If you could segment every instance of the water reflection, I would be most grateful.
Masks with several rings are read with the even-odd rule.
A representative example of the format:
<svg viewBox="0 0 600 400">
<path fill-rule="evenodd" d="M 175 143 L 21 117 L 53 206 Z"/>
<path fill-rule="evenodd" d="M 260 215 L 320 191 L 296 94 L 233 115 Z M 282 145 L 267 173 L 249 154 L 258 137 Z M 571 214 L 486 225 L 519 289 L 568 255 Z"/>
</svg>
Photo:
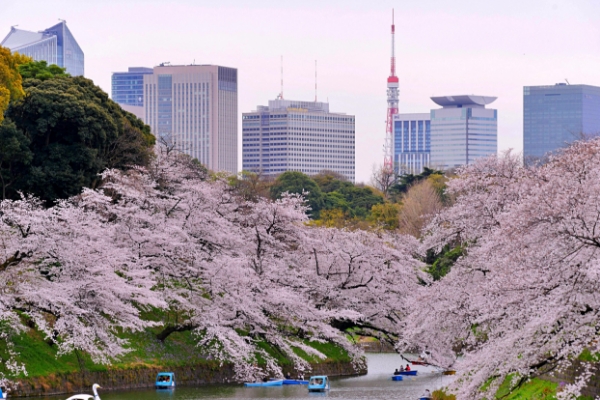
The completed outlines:
<svg viewBox="0 0 600 400">
<path fill-rule="evenodd" d="M 391 380 L 392 372 L 402 364 L 406 364 L 397 354 L 368 354 L 369 373 L 365 376 L 348 378 L 332 378 L 331 389 L 328 393 L 308 393 L 306 385 L 295 385 L 276 387 L 245 388 L 240 385 L 215 385 L 199 387 L 179 387 L 174 390 L 138 390 L 100 393 L 101 400 L 181 400 L 218 399 L 263 399 L 267 400 L 288 399 L 299 399 L 312 400 L 325 397 L 333 399 L 362 400 L 388 400 L 392 399 L 407 400 L 415 400 L 426 389 L 432 390 L 449 384 L 454 377 L 444 376 L 433 368 L 424 366 L 416 366 L 412 368 L 419 371 L 416 377 L 406 376 L 403 381 L 396 382 Z M 47 397 L 46 400 L 67 399 L 68 395 L 57 397 Z"/>
</svg>

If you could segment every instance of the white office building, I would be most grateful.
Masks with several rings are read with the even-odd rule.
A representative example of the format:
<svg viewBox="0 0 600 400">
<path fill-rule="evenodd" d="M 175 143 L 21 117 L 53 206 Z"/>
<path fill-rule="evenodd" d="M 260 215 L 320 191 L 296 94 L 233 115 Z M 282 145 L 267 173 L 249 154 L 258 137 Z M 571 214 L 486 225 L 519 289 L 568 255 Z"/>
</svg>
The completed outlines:
<svg viewBox="0 0 600 400">
<path fill-rule="evenodd" d="M 430 167 L 444 170 L 470 164 L 476 159 L 497 153 L 497 109 L 486 109 L 485 106 L 495 101 L 496 97 L 468 95 L 432 97 L 432 101 L 444 108 L 431 110 L 430 116 L 431 124 L 431 146 Z"/>
<path fill-rule="evenodd" d="M 298 101 L 279 99 L 269 101 L 269 106 L 259 106 L 255 112 L 243 113 L 242 122 L 243 144 L 243 169 L 267 176 L 275 176 L 287 171 L 299 171 L 313 176 L 323 170 L 330 170 L 341 174 L 351 181 L 355 181 L 355 116 L 329 112 L 329 104 L 322 102 Z"/>
</svg>

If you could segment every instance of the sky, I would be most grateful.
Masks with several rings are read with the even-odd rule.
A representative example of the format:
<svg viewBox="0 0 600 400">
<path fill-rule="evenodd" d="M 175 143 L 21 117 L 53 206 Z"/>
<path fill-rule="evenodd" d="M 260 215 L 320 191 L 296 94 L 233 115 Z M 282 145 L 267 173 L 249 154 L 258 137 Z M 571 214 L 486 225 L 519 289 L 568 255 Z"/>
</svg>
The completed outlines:
<svg viewBox="0 0 600 400">
<path fill-rule="evenodd" d="M 433 96 L 472 94 L 499 97 L 490 107 L 498 110 L 498 146 L 500 152 L 510 149 L 522 151 L 523 86 L 550 85 L 567 80 L 572 84 L 600 85 L 600 0 L 461 0 L 377 1 L 355 0 L 252 0 L 168 0 L 0 0 L 0 41 L 15 24 L 21 29 L 36 31 L 47 28 L 64 19 L 85 54 L 85 75 L 110 94 L 111 74 L 135 66 L 153 67 L 164 61 L 173 64 L 212 64 L 238 68 L 239 163 L 241 169 L 241 113 L 251 111 L 275 98 L 280 92 L 280 59 L 283 55 L 284 97 L 291 100 L 314 100 L 315 59 L 318 63 L 318 100 L 329 102 L 331 111 L 356 115 L 356 182 L 369 182 L 374 165 L 382 164 L 386 111 L 386 84 L 390 68 L 390 30 L 392 9 L 395 9 L 397 74 L 400 82 L 399 113 L 426 112 L 437 106 L 429 99 Z"/>
</svg>

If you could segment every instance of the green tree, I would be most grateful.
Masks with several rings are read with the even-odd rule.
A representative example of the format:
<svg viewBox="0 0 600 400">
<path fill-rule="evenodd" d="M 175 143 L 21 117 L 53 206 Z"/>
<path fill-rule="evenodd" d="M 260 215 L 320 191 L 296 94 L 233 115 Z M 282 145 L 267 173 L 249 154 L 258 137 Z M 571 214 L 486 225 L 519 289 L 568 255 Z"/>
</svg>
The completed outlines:
<svg viewBox="0 0 600 400">
<path fill-rule="evenodd" d="M 236 176 L 229 177 L 229 184 L 233 187 L 236 192 L 246 200 L 255 201 L 260 197 L 264 197 L 267 198 L 271 196 L 269 191 L 272 181 L 263 177 L 259 174 L 249 171 L 242 171 Z"/>
<path fill-rule="evenodd" d="M 427 272 L 432 275 L 433 279 L 437 281 L 441 279 L 450 272 L 451 268 L 458 259 L 465 254 L 465 248 L 459 245 L 451 249 L 447 244 L 438 255 L 429 250 L 426 262 L 431 262 L 432 264 L 428 267 Z"/>
<path fill-rule="evenodd" d="M 27 79 L 23 84 L 27 96 L 11 103 L 5 114 L 14 122 L 17 129 L 25 135 L 30 142 L 29 147 L 33 156 L 28 175 L 15 184 L 15 188 L 38 196 L 50 204 L 56 199 L 69 197 L 80 193 L 83 187 L 96 187 L 100 182 L 99 173 L 108 167 L 126 169 L 133 165 L 147 165 L 152 156 L 153 137 L 149 128 L 133 115 L 122 110 L 120 106 L 109 99 L 107 94 L 89 80 L 82 77 L 57 77 L 47 80 Z"/>
<path fill-rule="evenodd" d="M 9 49 L 0 46 L 0 123 L 3 120 L 5 111 L 11 101 L 14 101 L 24 96 L 24 93 L 22 85 L 22 78 L 18 70 L 19 65 L 31 61 L 31 58 L 15 53 L 11 53 Z"/>
<path fill-rule="evenodd" d="M 66 68 L 62 68 L 55 64 L 48 65 L 46 61 L 31 61 L 24 64 L 19 65 L 18 69 L 23 79 L 33 79 L 44 80 L 51 79 L 58 76 L 70 76 L 66 72 Z"/>
<path fill-rule="evenodd" d="M 375 224 L 382 225 L 384 229 L 393 230 L 398 229 L 399 225 L 399 221 L 400 205 L 395 203 L 386 203 L 373 205 L 371 209 L 369 220 L 375 223 Z"/>
<path fill-rule="evenodd" d="M 318 185 L 309 176 L 297 171 L 287 171 L 278 176 L 270 190 L 271 197 L 274 199 L 278 198 L 285 192 L 302 194 L 304 192 L 308 192 L 306 198 L 311 208 L 310 213 L 313 218 L 318 219 L 320 210 L 324 207 L 324 196 Z"/>
<path fill-rule="evenodd" d="M 21 179 L 28 173 L 30 164 L 33 156 L 29 148 L 30 141 L 23 133 L 18 130 L 13 122 L 8 119 L 6 119 L 0 123 L 0 181 L 2 192 L 2 201 L 8 197 L 17 198 L 17 192 L 13 190 L 13 185 Z"/>
<path fill-rule="evenodd" d="M 396 179 L 394 184 L 390 187 L 389 192 L 393 199 L 397 201 L 401 198 L 402 194 L 406 193 L 412 185 L 416 184 L 425 179 L 432 178 L 432 184 L 436 185 L 436 190 L 440 187 L 436 183 L 441 179 L 445 185 L 445 179 L 443 179 L 444 173 L 443 171 L 432 169 L 424 166 L 423 172 L 417 175 L 409 174 L 400 176 Z"/>
</svg>

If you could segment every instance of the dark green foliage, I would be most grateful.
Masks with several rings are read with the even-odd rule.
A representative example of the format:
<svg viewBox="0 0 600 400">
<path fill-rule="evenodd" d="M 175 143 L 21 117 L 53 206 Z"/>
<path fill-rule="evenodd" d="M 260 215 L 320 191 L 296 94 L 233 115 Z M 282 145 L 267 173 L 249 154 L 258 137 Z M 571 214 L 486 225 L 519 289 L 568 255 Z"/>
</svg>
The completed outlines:
<svg viewBox="0 0 600 400">
<path fill-rule="evenodd" d="M 323 208 L 328 210 L 337 209 L 343 210 L 349 217 L 357 217 L 363 219 L 367 217 L 374 204 L 381 204 L 385 201 L 382 196 L 375 194 L 373 190 L 367 187 L 359 187 L 348 181 L 342 176 L 331 171 L 324 171 L 313 177 L 313 178 L 325 195 L 325 204 Z"/>
<path fill-rule="evenodd" d="M 428 267 L 427 272 L 431 274 L 434 280 L 439 280 L 450 272 L 451 268 L 458 259 L 460 257 L 465 254 L 465 248 L 459 245 L 451 249 L 449 246 L 445 246 L 440 254 L 429 253 L 427 262 L 432 264 Z"/>
<path fill-rule="evenodd" d="M 294 171 L 287 171 L 278 176 L 278 177 L 270 190 L 271 197 L 274 199 L 280 198 L 281 194 L 285 192 L 302 194 L 304 192 L 310 192 L 306 197 L 311 208 L 310 213 L 313 218 L 318 218 L 320 211 L 324 205 L 324 197 L 322 192 L 315 182 L 308 176 L 300 172 Z"/>
<path fill-rule="evenodd" d="M 18 68 L 23 80 L 28 79 L 32 79 L 45 80 L 60 76 L 71 76 L 66 72 L 66 68 L 62 68 L 55 64 L 48 65 L 46 61 L 32 61 L 25 64 L 20 65 Z"/>
<path fill-rule="evenodd" d="M 332 193 L 338 193 L 349 203 L 351 210 L 350 216 L 353 217 L 366 218 L 372 207 L 376 204 L 382 204 L 384 201 L 383 197 L 374 193 L 369 187 L 359 187 L 349 182 L 341 182 L 338 188 Z"/>
<path fill-rule="evenodd" d="M 28 173 L 30 164 L 33 157 L 32 153 L 29 148 L 30 142 L 28 138 L 21 132 L 16 127 L 14 123 L 7 118 L 0 123 L 0 180 L 2 200 L 8 197 L 13 198 L 17 196 L 14 186 L 15 182 L 22 178 Z"/>
<path fill-rule="evenodd" d="M 18 179 L 13 188 L 42 197 L 49 205 L 59 198 L 66 198 L 80 193 L 83 187 L 96 188 L 100 182 L 99 173 L 108 168 L 126 169 L 132 165 L 148 165 L 151 158 L 154 139 L 148 127 L 133 115 L 124 111 L 90 80 L 80 77 L 56 77 L 48 80 L 26 79 L 23 85 L 27 95 L 10 105 L 5 116 L 14 122 L 18 131 L 28 139 L 32 158 L 28 175 Z"/>
<path fill-rule="evenodd" d="M 395 184 L 390 187 L 390 195 L 395 198 L 407 192 L 410 187 L 414 184 L 419 182 L 425 179 L 431 175 L 444 175 L 443 171 L 436 170 L 426 167 L 424 167 L 423 173 L 416 175 L 410 174 L 399 176 L 396 180 Z"/>
<path fill-rule="evenodd" d="M 370 188 L 357 186 L 346 180 L 342 176 L 330 171 L 326 171 L 311 178 L 303 173 L 294 171 L 289 171 L 280 175 L 274 183 L 270 190 L 272 199 L 278 198 L 283 192 L 300 193 L 304 190 L 310 192 L 307 198 L 311 207 L 311 215 L 312 219 L 319 219 L 321 210 L 342 210 L 347 217 L 365 219 L 368 215 L 374 204 L 383 204 L 384 199 Z"/>
</svg>

